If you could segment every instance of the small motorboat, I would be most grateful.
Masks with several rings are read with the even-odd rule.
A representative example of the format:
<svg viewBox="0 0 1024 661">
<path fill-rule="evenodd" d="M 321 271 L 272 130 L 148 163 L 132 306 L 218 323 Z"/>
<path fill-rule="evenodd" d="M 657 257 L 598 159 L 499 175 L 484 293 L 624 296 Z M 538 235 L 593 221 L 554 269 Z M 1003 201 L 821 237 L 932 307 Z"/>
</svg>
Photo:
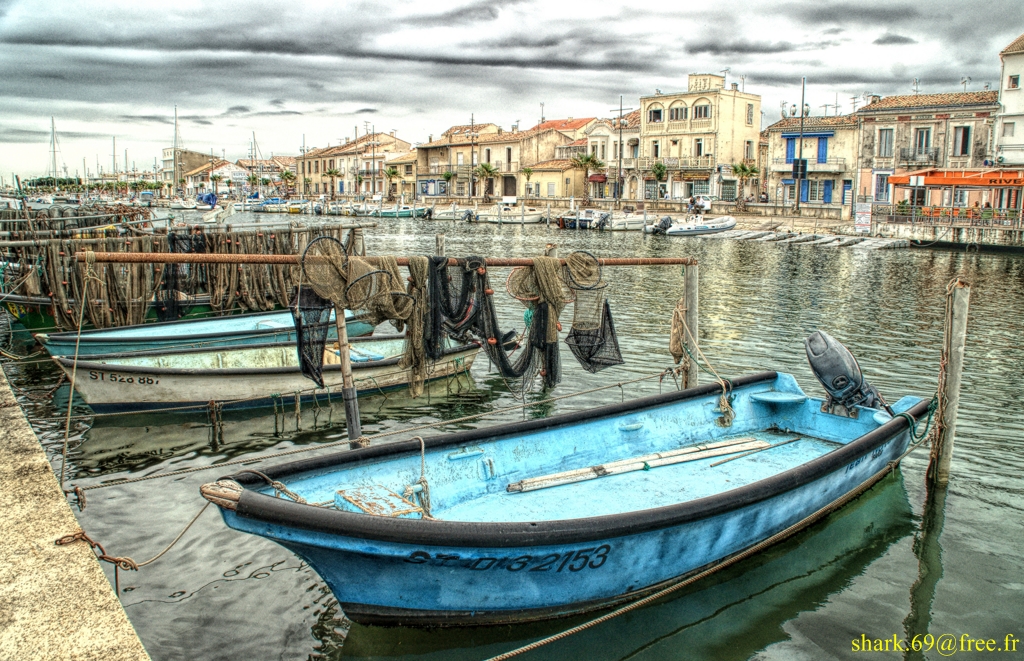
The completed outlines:
<svg viewBox="0 0 1024 661">
<path fill-rule="evenodd" d="M 683 221 L 676 221 L 667 216 L 661 219 L 660 223 L 644 225 L 643 231 L 648 234 L 674 236 L 692 236 L 717 233 L 733 229 L 737 223 L 736 219 L 730 216 L 723 216 L 712 219 L 706 218 L 702 215 L 690 215 Z"/>
<path fill-rule="evenodd" d="M 517 224 L 515 223 L 534 224 L 543 222 L 545 212 L 534 207 L 516 206 L 504 204 L 499 204 L 478 213 L 475 219 L 480 222 Z"/>
<path fill-rule="evenodd" d="M 328 344 L 324 355 L 323 378 L 326 390 L 312 391 L 309 379 L 301 373 L 296 342 L 282 342 L 219 348 L 185 349 L 93 355 L 77 361 L 76 391 L 95 412 L 127 412 L 207 405 L 211 401 L 225 402 L 225 409 L 254 408 L 272 405 L 282 397 L 298 394 L 305 400 L 326 397 L 332 390 L 340 396 L 343 381 L 340 360 L 335 345 Z M 404 352 L 405 337 L 400 335 L 355 338 L 349 339 L 355 389 L 360 393 L 374 393 L 407 386 L 411 378 L 410 370 L 397 367 Z M 451 345 L 430 370 L 428 379 L 446 378 L 469 369 L 480 348 L 479 344 Z M 56 356 L 52 359 L 70 376 L 76 362 L 66 356 Z"/>
<path fill-rule="evenodd" d="M 774 543 L 817 521 L 888 474 L 909 447 L 911 424 L 930 411 L 929 402 L 908 395 L 889 407 L 864 379 L 852 355 L 825 333 L 815 333 L 806 342 L 808 357 L 828 396 L 808 397 L 791 375 L 767 371 L 731 380 L 728 405 L 718 383 L 550 417 L 336 453 L 260 469 L 261 473 L 243 470 L 201 488 L 204 497 L 218 505 L 227 526 L 274 540 L 303 559 L 326 581 L 347 617 L 362 624 L 436 627 L 509 623 L 567 616 L 640 599 L 766 543 Z"/>
<path fill-rule="evenodd" d="M 470 208 L 460 208 L 454 205 L 434 208 L 431 217 L 435 220 L 450 220 L 467 221 L 475 218 L 476 212 Z"/>
<path fill-rule="evenodd" d="M 640 231 L 644 229 L 645 223 L 643 215 L 639 215 L 632 213 L 626 214 L 613 214 L 611 219 L 608 224 L 607 229 L 613 231 Z"/>
<path fill-rule="evenodd" d="M 368 215 L 372 217 L 389 218 L 394 218 L 421 217 L 426 211 L 426 207 L 415 207 L 411 205 L 396 205 L 389 207 L 385 207 L 375 208 L 369 211 Z"/>
<path fill-rule="evenodd" d="M 232 315 L 198 320 L 190 319 L 83 331 L 80 335 L 76 332 L 36 333 L 35 338 L 51 356 L 74 356 L 78 344 L 78 356 L 86 356 L 126 352 L 192 348 L 230 347 L 251 344 L 295 341 L 296 335 L 292 313 L 288 310 Z M 347 309 L 346 314 L 346 330 L 351 338 L 372 334 L 374 326 Z M 335 315 L 332 309 L 329 337 L 336 338 L 336 329 L 333 324 Z"/>
</svg>

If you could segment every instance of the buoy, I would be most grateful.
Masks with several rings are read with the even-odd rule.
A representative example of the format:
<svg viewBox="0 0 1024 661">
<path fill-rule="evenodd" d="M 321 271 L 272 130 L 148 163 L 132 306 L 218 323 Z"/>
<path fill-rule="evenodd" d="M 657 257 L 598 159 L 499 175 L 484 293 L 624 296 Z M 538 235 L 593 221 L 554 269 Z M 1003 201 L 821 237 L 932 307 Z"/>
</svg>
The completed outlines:
<svg viewBox="0 0 1024 661">
<path fill-rule="evenodd" d="M 497 339 L 492 337 L 487 339 L 488 344 L 493 346 L 497 344 Z"/>
<path fill-rule="evenodd" d="M 484 293 L 487 295 L 493 295 L 495 290 L 488 288 L 484 290 Z"/>
<path fill-rule="evenodd" d="M 560 331 L 562 330 L 562 326 L 560 322 L 556 322 L 556 327 L 558 331 Z"/>
<path fill-rule="evenodd" d="M 542 376 L 546 376 L 547 372 L 546 369 L 541 369 L 540 371 L 540 375 Z"/>
<path fill-rule="evenodd" d="M 477 273 L 480 275 L 484 275 L 486 273 L 486 269 L 483 267 L 478 267 L 477 269 Z"/>
</svg>

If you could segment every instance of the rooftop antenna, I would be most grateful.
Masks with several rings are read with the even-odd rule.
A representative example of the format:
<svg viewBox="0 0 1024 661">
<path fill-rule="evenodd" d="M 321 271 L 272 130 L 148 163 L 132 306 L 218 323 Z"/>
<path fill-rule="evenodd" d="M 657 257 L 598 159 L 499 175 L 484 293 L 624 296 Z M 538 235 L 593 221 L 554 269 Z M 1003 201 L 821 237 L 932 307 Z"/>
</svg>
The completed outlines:
<svg viewBox="0 0 1024 661">
<path fill-rule="evenodd" d="M 541 101 L 540 105 L 541 113 L 540 123 L 544 123 L 545 119 L 544 111 L 545 103 Z"/>
<path fill-rule="evenodd" d="M 920 83 L 920 79 L 915 77 L 912 81 L 911 88 L 915 95 L 919 93 Z"/>
<path fill-rule="evenodd" d="M 851 96 L 853 97 L 850 97 L 852 108 L 852 112 L 856 112 L 857 106 L 859 99 L 859 97 L 855 96 Z"/>
<path fill-rule="evenodd" d="M 745 75 L 740 75 L 741 81 L 741 92 L 745 93 Z"/>
<path fill-rule="evenodd" d="M 961 83 L 964 87 L 964 92 L 968 91 L 967 90 L 967 86 L 972 80 L 969 76 L 965 76 L 961 78 Z"/>
<path fill-rule="evenodd" d="M 719 71 L 723 74 L 723 79 L 727 79 L 727 75 L 731 72 L 731 68 L 727 67 L 722 70 Z"/>
</svg>

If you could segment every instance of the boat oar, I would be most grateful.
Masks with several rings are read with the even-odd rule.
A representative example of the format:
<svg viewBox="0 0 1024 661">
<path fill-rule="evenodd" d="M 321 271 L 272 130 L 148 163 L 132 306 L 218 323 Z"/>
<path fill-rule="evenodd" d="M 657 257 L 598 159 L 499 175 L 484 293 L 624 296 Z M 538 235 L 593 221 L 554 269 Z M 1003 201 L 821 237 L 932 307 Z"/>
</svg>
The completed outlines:
<svg viewBox="0 0 1024 661">
<path fill-rule="evenodd" d="M 726 463 L 730 461 L 748 456 L 752 454 L 768 450 L 792 443 L 799 440 L 802 440 L 802 437 L 797 437 L 783 442 L 750 451 L 722 460 L 710 464 L 709 467 L 714 467 Z"/>
</svg>

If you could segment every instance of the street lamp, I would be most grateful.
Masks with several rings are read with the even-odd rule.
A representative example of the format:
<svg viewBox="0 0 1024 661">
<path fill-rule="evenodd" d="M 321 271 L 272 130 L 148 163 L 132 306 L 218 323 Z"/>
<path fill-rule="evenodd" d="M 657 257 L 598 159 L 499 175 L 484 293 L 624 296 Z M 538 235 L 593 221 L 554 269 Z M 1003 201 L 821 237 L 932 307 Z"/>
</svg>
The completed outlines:
<svg viewBox="0 0 1024 661">
<path fill-rule="evenodd" d="M 619 116 L 617 121 L 619 132 L 617 168 L 616 187 L 616 207 L 621 202 L 623 182 L 623 172 L 622 161 L 624 153 L 623 136 L 623 129 L 626 123 L 623 116 L 624 111 L 632 111 L 633 109 L 626 109 L 622 108 L 623 98 L 620 94 Z M 608 112 L 615 112 L 613 109 Z"/>
</svg>

